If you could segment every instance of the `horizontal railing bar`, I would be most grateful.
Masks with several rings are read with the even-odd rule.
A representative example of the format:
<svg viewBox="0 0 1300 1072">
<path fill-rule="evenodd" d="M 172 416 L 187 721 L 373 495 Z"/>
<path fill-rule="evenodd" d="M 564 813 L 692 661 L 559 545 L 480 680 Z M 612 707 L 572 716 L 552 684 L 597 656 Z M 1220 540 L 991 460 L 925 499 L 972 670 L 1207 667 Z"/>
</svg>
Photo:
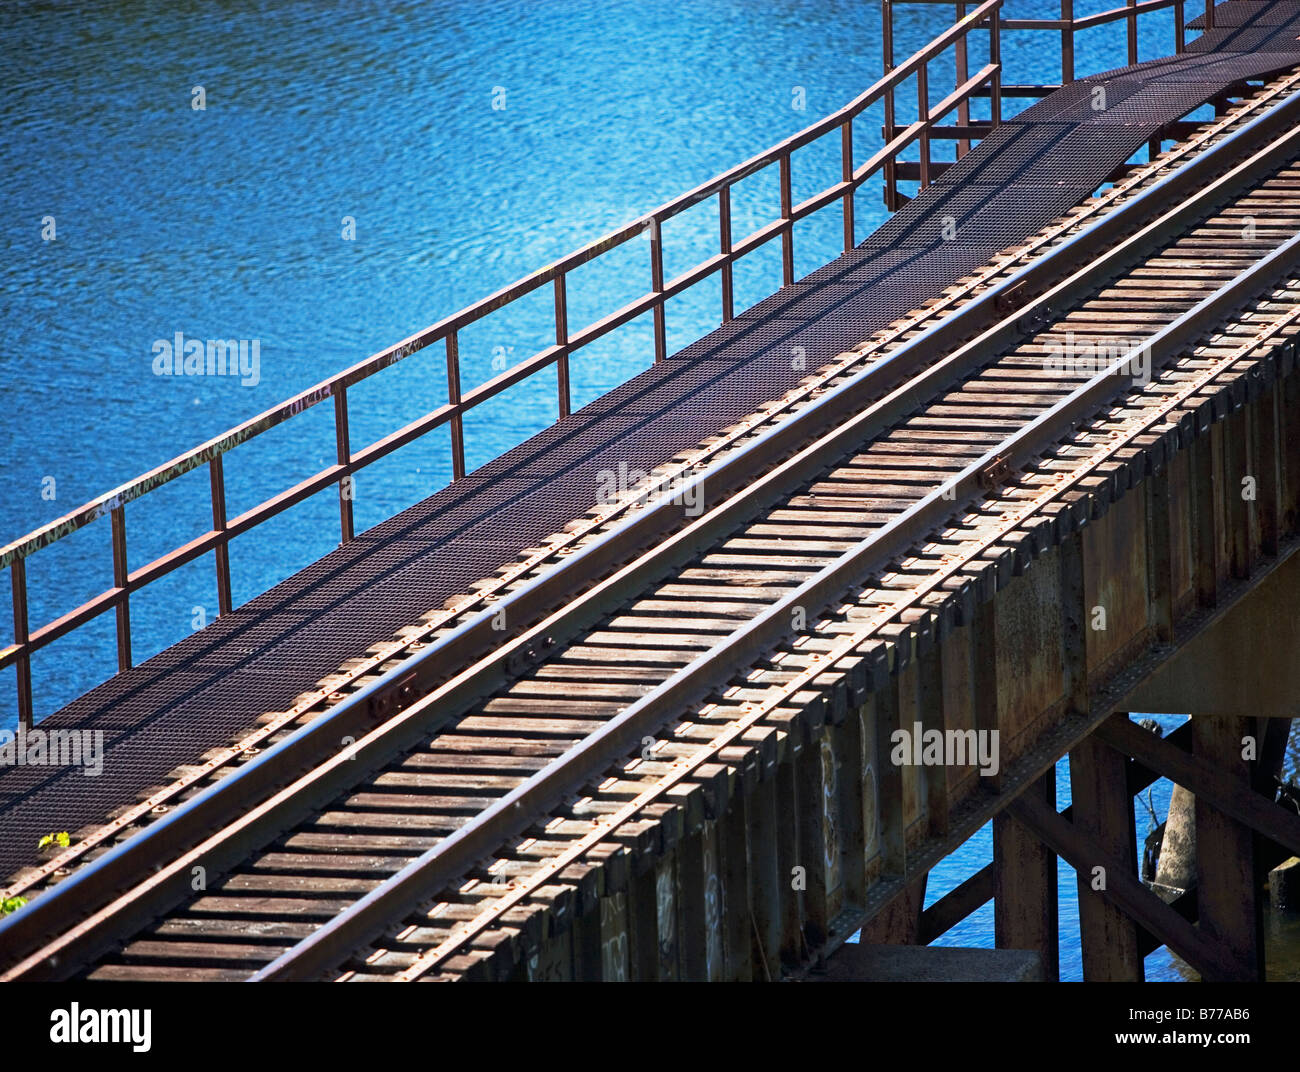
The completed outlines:
<svg viewBox="0 0 1300 1072">
<path fill-rule="evenodd" d="M 1105 11 L 1068 19 L 999 18 L 999 29 L 1004 30 L 1020 30 L 1077 31 L 1120 20 L 1136 15 L 1176 6 L 1181 0 L 1141 0 L 1137 4 L 1109 9 Z M 925 2 L 925 0 L 909 0 L 909 2 Z"/>
<path fill-rule="evenodd" d="M 1090 28 L 1107 23 L 1121 20 L 1127 17 L 1173 6 L 1178 0 L 1140 0 L 1140 2 L 1129 7 L 1120 7 L 1074 19 L 1074 31 Z"/>
<path fill-rule="evenodd" d="M 930 126 L 930 136 L 932 140 L 979 140 L 988 136 L 993 129 L 993 125 L 985 120 L 964 125 L 938 126 Z M 943 161 L 932 161 L 932 166 Z"/>
<path fill-rule="evenodd" d="M 443 404 L 436 409 L 362 449 L 352 452 L 351 462 L 346 472 L 356 472 L 408 444 L 421 436 L 447 423 L 466 407 L 449 404 Z"/>
<path fill-rule="evenodd" d="M 0 668 L 9 666 L 22 651 L 33 653 L 87 621 L 115 607 L 126 593 L 124 589 L 110 588 L 92 598 L 80 607 L 63 615 L 30 633 L 26 645 L 12 645 L 0 659 Z"/>
<path fill-rule="evenodd" d="M 919 137 L 925 127 L 925 122 L 917 121 L 904 129 L 902 133 L 893 138 L 854 171 L 853 181 L 859 184 L 882 167 Z"/>
<path fill-rule="evenodd" d="M 999 30 L 1070 30 L 1074 24 L 1073 20 L 1055 19 L 999 19 Z"/>
<path fill-rule="evenodd" d="M 927 122 L 932 125 L 971 97 L 974 90 L 992 79 L 1000 69 L 998 64 L 990 64 L 955 88 L 953 92 L 928 111 Z"/>
<path fill-rule="evenodd" d="M 336 464 L 325 469 L 230 520 L 224 534 L 230 539 L 243 534 L 262 522 L 315 494 L 336 484 L 349 471 L 343 466 Z"/>
<path fill-rule="evenodd" d="M 168 553 L 129 573 L 126 584 L 122 590 L 128 595 L 142 588 L 152 581 L 200 557 L 229 539 L 229 530 L 218 531 L 210 530 Z"/>
<path fill-rule="evenodd" d="M 567 346 L 550 345 L 524 361 L 515 365 L 480 385 L 467 391 L 462 394 L 462 409 L 467 410 L 504 391 L 536 372 L 556 362 L 561 355 L 572 352 L 575 348 L 571 342 Z"/>
<path fill-rule="evenodd" d="M 921 177 L 921 170 L 919 161 L 900 161 L 895 164 L 896 172 L 896 178 L 900 181 L 919 181 Z M 930 175 L 932 182 L 940 177 L 952 165 L 953 161 L 930 161 Z"/>
<path fill-rule="evenodd" d="M 1001 86 L 1000 93 L 1001 97 L 1028 98 L 1041 98 L 1063 87 L 1058 84 L 1046 84 L 1042 85 L 1026 84 L 1010 84 Z M 975 90 L 971 96 L 982 98 L 990 96 L 991 91 Z M 1016 117 L 1010 116 L 1011 121 Z"/>
</svg>

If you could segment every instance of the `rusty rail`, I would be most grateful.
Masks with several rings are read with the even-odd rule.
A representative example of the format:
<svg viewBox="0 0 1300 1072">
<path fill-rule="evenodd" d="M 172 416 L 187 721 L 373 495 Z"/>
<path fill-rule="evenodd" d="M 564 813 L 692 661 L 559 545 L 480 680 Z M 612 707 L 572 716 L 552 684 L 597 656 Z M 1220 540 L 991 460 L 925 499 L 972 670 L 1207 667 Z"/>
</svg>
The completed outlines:
<svg viewBox="0 0 1300 1072">
<path fill-rule="evenodd" d="M 923 98 L 928 91 L 927 64 L 982 26 L 995 40 L 1001 0 L 987 0 L 845 106 L 754 157 L 533 274 L 469 306 L 0 549 L 0 568 L 10 570 L 15 642 L 0 650 L 0 669 L 16 666 L 19 722 L 30 727 L 33 720 L 31 654 L 113 608 L 117 622 L 118 672 L 131 666 L 130 596 L 146 585 L 211 551 L 215 555 L 219 614 L 231 610 L 229 541 L 334 484 L 338 487 L 341 543 L 353 538 L 351 483 L 357 471 L 444 425 L 450 426 L 453 481 L 465 475 L 463 416 L 469 410 L 551 365 L 557 366 L 559 417 L 570 413 L 568 361 L 570 355 L 649 311 L 654 318 L 655 361 L 667 359 L 665 302 L 715 273 L 721 273 L 723 323 L 734 317 L 732 267 L 741 258 L 780 237 L 783 283 L 794 282 L 793 225 L 837 201 L 842 208 L 845 251 L 856 245 L 853 205 L 855 191 L 914 141 L 928 139 L 932 126 L 986 84 L 998 85 L 1001 69 L 995 60 L 956 86 L 954 93 L 917 122 L 894 134 L 878 152 L 856 167 L 853 156 L 853 123 L 870 105 L 890 99 L 898 86 L 915 75 Z M 233 518 L 227 516 L 223 457 L 237 446 L 330 398 L 335 401 L 336 462 Z M 369 445 L 354 450 L 349 439 L 347 389 L 413 354 L 442 342 L 448 383 L 448 402 Z M 29 623 L 25 559 L 108 514 L 112 521 L 113 585 L 73 610 L 33 630 Z M 469 391 L 461 391 L 459 333 L 470 325 L 547 285 L 554 290 L 555 343 Z M 202 466 L 209 467 L 213 528 L 135 570 L 128 569 L 126 506 L 144 494 Z M 644 234 L 650 239 L 650 289 L 624 306 L 575 332 L 567 320 L 567 276 L 574 270 Z M 664 279 L 662 225 L 686 209 L 715 196 L 719 207 L 719 252 L 672 279 Z M 775 220 L 733 242 L 730 191 L 736 183 L 774 164 L 780 169 L 780 210 Z M 827 135 L 839 135 L 842 161 L 840 180 L 796 206 L 792 193 L 792 154 Z"/>
<path fill-rule="evenodd" d="M 448 885 L 568 794 L 576 792 L 646 736 L 656 734 L 669 718 L 722 686 L 785 637 L 795 607 L 819 613 L 836 602 L 872 566 L 893 561 L 954 515 L 954 505 L 979 501 L 983 472 L 1002 459 L 1017 469 L 1078 426 L 1083 418 L 1117 393 L 1117 375 L 1133 356 L 1128 353 L 1033 419 L 763 611 L 734 630 L 662 684 L 632 702 L 598 730 L 338 914 L 253 976 L 254 981 L 310 980 Z M 792 680 L 780 684 L 690 760 L 678 760 L 660 785 L 629 802 L 584 839 L 474 918 L 461 932 L 419 957 L 399 978 L 416 979 L 456 951 L 470 937 L 599 842 L 643 807 L 845 658 L 862 648 L 896 613 L 959 572 L 969 553 L 847 634 Z M 1243 303 L 1243 295 L 1256 295 L 1292 274 L 1300 263 L 1299 234 L 1262 257 L 1146 341 L 1154 368 L 1162 367 Z M 947 357 L 798 456 L 833 457 L 826 440 L 867 440 L 915 405 L 917 380 L 944 378 L 948 369 L 985 350 L 990 337 L 1015 335 L 1002 324 Z M 1106 261 L 1120 261 L 1129 251 L 1176 232 L 1206 197 L 1203 190 L 1107 254 Z M 1239 176 L 1295 155 L 1295 133 L 1284 135 L 1231 174 Z M 1041 307 L 1091 283 L 1091 268 L 1086 268 L 1036 301 Z M 980 551 L 988 550 L 1024 519 L 1019 515 L 1003 521 L 996 533 L 981 540 Z M 1040 492 L 1034 509 L 1062 494 L 1059 484 Z M 1098 464 L 1094 459 L 1062 485 L 1073 487 Z M 1231 359 L 1235 361 L 1259 348 L 1254 340 Z M 1104 446 L 1103 458 L 1119 451 L 1124 441 Z M 1177 402 L 1195 392 L 1184 386 Z M 1299 314 L 1292 310 L 1282 320 L 1292 322 Z M 409 710 L 433 703 L 428 697 Z"/>
<path fill-rule="evenodd" d="M 1093 290 L 1096 277 L 1118 269 L 1139 250 L 1162 242 L 1236 188 L 1296 151 L 1300 93 L 1293 93 L 1277 109 L 1256 118 L 1183 169 L 1169 175 L 889 355 L 830 390 L 815 405 L 770 430 L 720 467 L 701 471 L 694 480 L 742 487 L 722 499 L 690 527 L 666 538 L 593 589 L 584 588 L 545 621 L 521 615 L 538 623 L 506 644 L 480 650 L 469 667 L 379 725 L 369 706 L 396 684 L 410 682 L 439 655 L 437 645 L 415 655 L 360 692 L 64 880 L 0 924 L 0 946 L 13 952 L 32 950 L 61 928 L 60 920 L 90 917 L 59 939 L 60 964 L 69 963 L 71 951 L 96 944 L 124 912 L 152 917 L 163 900 L 188 884 L 189 866 L 200 861 L 213 871 L 263 843 L 304 800 L 327 800 L 360 765 L 368 766 L 482 696 L 484 683 L 510 677 L 510 667 L 582 631 L 605 607 L 621 605 L 651 578 L 727 533 L 760 502 L 803 481 L 880 422 L 912 408 L 918 387 L 946 382 L 959 365 L 973 361 L 993 337 L 1004 344 L 1021 334 L 1017 319 L 1071 306 Z M 816 429 L 816 438 L 758 480 L 726 481 L 725 467 L 764 470 L 760 460 L 785 457 L 799 425 Z M 1031 454 L 1064 411 L 1059 406 L 1051 420 L 1040 420 L 1000 444 L 995 454 L 1015 459 L 1013 442 Z M 937 490 L 926 498 L 923 510 L 953 510 L 984 471 L 983 460 L 964 471 L 961 495 L 950 499 Z M 920 512 L 912 512 L 871 538 L 909 540 L 930 527 Z M 998 296 L 1026 283 L 1037 296 L 1031 304 L 997 316 Z M 1172 348 L 1178 332 L 1192 332 L 1214 312 L 1204 304 L 1159 336 Z M 670 692 L 680 697 L 689 668 L 672 679 L 676 684 L 640 698 L 627 712 L 667 703 Z M 790 617 L 777 612 L 743 627 L 748 637 Z M 632 525 L 674 506 L 665 498 L 651 501 Z M 144 884 L 121 897 L 117 908 L 99 910 L 104 901 L 138 880 Z M 454 843 L 463 849 L 466 837 L 488 837 L 486 821 Z M 346 735 L 357 738 L 355 749 L 340 754 L 337 742 Z M 1291 132 L 1262 149 L 1257 143 L 1280 129 Z M 328 934 L 301 949 L 314 955 L 329 941 Z M 1090 397 L 1104 389 L 1106 380 L 1096 378 L 1085 391 Z M 332 929 L 365 924 L 351 913 Z M 287 788 L 284 771 L 309 771 Z M 1061 267 L 1088 265 L 1060 281 Z M 1229 162 L 1245 154 L 1250 157 L 1223 173 Z M 1263 261 L 1241 277 L 1268 269 Z M 49 956 L 32 953 L 32 968 Z M 486 632 L 490 612 L 476 620 Z M 950 354 L 935 366 L 935 352 Z M 864 398 L 880 398 L 864 409 Z"/>
</svg>

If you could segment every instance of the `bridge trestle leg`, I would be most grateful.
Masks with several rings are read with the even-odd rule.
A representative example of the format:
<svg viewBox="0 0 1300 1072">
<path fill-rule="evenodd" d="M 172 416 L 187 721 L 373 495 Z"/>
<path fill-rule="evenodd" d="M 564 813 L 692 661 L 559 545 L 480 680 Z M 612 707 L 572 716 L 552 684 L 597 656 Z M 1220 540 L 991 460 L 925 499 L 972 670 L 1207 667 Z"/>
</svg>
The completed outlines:
<svg viewBox="0 0 1300 1072">
<path fill-rule="evenodd" d="M 1221 942 L 1236 968 L 1235 978 L 1243 981 L 1264 980 L 1263 915 L 1256 864 L 1255 835 L 1251 829 L 1198 796 L 1196 802 L 1197 911 L 1200 929 Z M 1247 737 L 1253 739 L 1254 726 L 1243 718 L 1193 716 L 1194 754 L 1214 764 L 1221 779 L 1247 787 L 1250 782 L 1250 766 L 1242 759 Z"/>
<path fill-rule="evenodd" d="M 1056 856 L 1021 820 L 1005 810 L 994 818 L 994 892 L 995 940 L 997 948 L 1034 950 L 1041 955 L 1045 981 L 1059 980 L 1059 947 Z M 1055 809 L 1055 772 L 1050 770 L 1026 791 L 1026 795 L 1035 797 Z"/>
<path fill-rule="evenodd" d="M 1132 796 L 1127 785 L 1127 758 L 1092 734 L 1070 753 L 1070 775 L 1073 822 L 1112 858 L 1123 862 L 1136 879 L 1137 850 Z M 1083 975 L 1085 981 L 1143 981 L 1143 962 L 1138 950 L 1138 928 L 1133 920 L 1101 894 L 1111 879 L 1102 865 L 1077 872 Z M 1123 714 L 1114 714 L 1111 718 L 1128 718 Z"/>
</svg>

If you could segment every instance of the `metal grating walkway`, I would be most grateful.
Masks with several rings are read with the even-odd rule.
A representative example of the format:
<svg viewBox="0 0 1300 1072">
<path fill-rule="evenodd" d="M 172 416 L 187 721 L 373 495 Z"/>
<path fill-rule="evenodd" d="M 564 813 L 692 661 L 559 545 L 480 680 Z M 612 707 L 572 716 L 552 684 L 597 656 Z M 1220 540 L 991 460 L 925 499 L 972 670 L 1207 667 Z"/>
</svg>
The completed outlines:
<svg viewBox="0 0 1300 1072">
<path fill-rule="evenodd" d="M 724 326 L 442 491 L 374 528 L 188 639 L 96 688 L 41 723 L 42 728 L 96 728 L 105 731 L 104 773 L 93 779 L 74 769 L 15 767 L 0 768 L 0 877 L 36 861 L 35 843 L 43 833 L 93 824 L 214 746 L 224 745 L 266 711 L 281 710 L 339 666 L 502 567 L 595 505 L 596 472 L 619 465 L 649 470 L 782 395 L 814 370 L 939 293 L 999 251 L 1034 233 L 1093 192 L 1159 128 L 1245 79 L 1264 77 L 1300 65 L 1300 2 L 1264 4 L 1251 1 L 1220 6 L 1216 27 L 1182 55 L 1119 69 L 1070 84 L 1006 122 L 854 250 L 755 306 Z M 792 348 L 806 350 L 807 370 L 791 369 Z M 1105 87 L 1107 109 L 1092 111 L 1092 91 Z M 957 239 L 942 240 L 943 218 L 955 219 Z"/>
</svg>

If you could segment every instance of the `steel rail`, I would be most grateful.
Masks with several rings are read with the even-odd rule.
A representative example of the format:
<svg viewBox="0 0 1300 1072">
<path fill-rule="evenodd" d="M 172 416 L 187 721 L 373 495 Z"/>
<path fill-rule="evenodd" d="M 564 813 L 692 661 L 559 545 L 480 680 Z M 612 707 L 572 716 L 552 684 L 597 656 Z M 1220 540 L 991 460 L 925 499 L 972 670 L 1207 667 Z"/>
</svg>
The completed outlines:
<svg viewBox="0 0 1300 1072">
<path fill-rule="evenodd" d="M 6 896 L 24 892 L 158 806 L 165 803 L 251 747 L 257 746 L 313 707 L 413 646 L 427 643 L 437 630 L 475 605 L 486 605 L 492 596 L 544 562 L 565 552 L 573 545 L 633 506 L 635 500 L 626 498 L 582 523 L 565 537 L 519 563 L 454 607 L 421 624 L 419 631 L 387 645 L 352 670 L 345 681 L 313 693 L 189 773 L 123 812 L 97 831 L 46 862 L 32 874 L 4 890 Z M 1271 85 L 1266 91 L 1180 145 L 1169 157 L 1148 165 L 1086 206 L 1083 214 L 1047 229 L 1033 238 L 1011 261 L 1026 261 L 1063 234 L 1083 225 L 1083 216 L 1100 213 L 1156 173 L 1169 170 L 1178 158 L 1189 154 L 1230 127 L 1241 124 L 1248 113 L 1258 109 L 1300 81 L 1298 74 Z M 939 319 L 948 307 L 969 299 L 973 293 L 1007 271 L 1009 263 L 1001 261 L 976 272 L 967 283 L 932 306 L 899 321 L 879 339 L 846 360 L 834 363 L 788 394 L 776 407 L 768 409 L 756 423 L 770 424 L 777 416 L 816 394 L 853 367 L 869 359 L 922 323 Z M 669 467 L 667 474 L 657 478 L 644 497 L 651 497 L 712 457 L 731 448 L 738 440 L 754 434 L 754 423 L 746 422 L 685 461 Z"/>
<path fill-rule="evenodd" d="M 1049 303 L 1090 292 L 1098 284 L 1098 267 L 1121 265 L 1165 234 L 1173 234 L 1210 201 L 1248 179 L 1259 167 L 1287 156 L 1278 145 L 1300 136 L 1298 129 L 1209 185 L 1202 185 L 1218 166 L 1300 112 L 1300 94 L 1296 92 L 1177 172 L 1156 183 L 1113 212 L 868 369 L 862 371 L 695 480 L 703 492 L 722 487 L 721 473 L 732 472 L 742 486 L 755 466 L 739 459 L 761 459 L 763 464 L 798 445 L 797 427 L 839 427 L 565 608 L 486 657 L 351 746 L 340 766 L 340 740 L 361 735 L 394 704 L 410 699 L 437 654 L 465 650 L 475 636 L 494 646 L 502 637 L 490 626 L 496 612 L 491 607 L 447 636 L 445 643 L 420 653 L 86 867 L 0 923 L 0 945 L 19 956 L 53 937 L 68 918 L 95 907 L 235 816 L 243 817 L 149 880 L 154 896 L 169 896 L 160 889 L 166 876 L 186 882 L 182 864 L 193 859 L 238 859 L 238 846 L 252 844 L 294 808 L 325 800 L 364 765 L 347 765 L 356 757 L 375 762 L 453 715 L 434 706 L 452 701 L 463 706 L 539 659 L 559 636 L 575 634 L 633 587 L 676 565 L 760 508 L 762 496 L 815 472 L 834 449 L 842 452 L 891 406 L 916 405 L 921 389 L 937 389 L 963 363 L 979 359 L 976 345 L 1003 344 L 1020 333 L 1015 324 L 1005 321 L 934 366 L 934 351 L 965 336 L 977 323 L 969 309 L 995 310 L 998 296 L 1051 274 L 1044 264 L 1083 262 L 1175 192 L 1191 197 L 1023 310 L 1018 318 L 1045 316 Z M 539 606 L 539 592 L 551 592 L 559 603 L 573 588 L 559 580 L 587 560 L 613 562 L 628 533 L 648 531 L 650 518 L 681 507 L 665 497 L 568 560 L 566 571 L 555 570 L 512 595 L 509 606 Z M 75 944 L 90 940 L 111 918 L 101 912 L 67 934 Z M 248 803 L 275 791 L 291 771 L 310 771 L 298 783 L 248 812 Z M 863 393 L 876 398 L 885 386 L 901 382 L 890 395 L 863 413 Z M 131 912 L 142 911 L 148 899 L 134 894 Z"/>
<path fill-rule="evenodd" d="M 750 729 L 828 673 L 837 672 L 839 661 L 855 654 L 884 626 L 940 587 L 1046 507 L 1095 473 L 1097 469 L 1192 399 L 1237 362 L 1249 356 L 1287 328 L 1300 323 L 1300 304 L 1262 328 L 1255 338 L 1215 364 L 1143 419 L 1141 425 L 1114 441 L 1102 445 L 1099 451 L 1021 508 L 959 558 L 938 569 L 892 603 L 877 610 L 874 620 L 836 641 L 828 652 L 814 654 L 808 667 L 783 684 L 771 685 L 765 698 L 744 705 L 746 714 L 721 729 L 718 735 L 689 756 L 673 761 L 667 773 L 614 813 L 598 818 L 592 831 L 556 857 L 547 860 L 526 880 L 509 884 L 508 891 L 472 919 L 464 922 L 459 930 L 395 976 L 397 981 L 411 981 L 426 974 L 482 931 L 608 837 L 641 810 L 741 738 Z"/>
<path fill-rule="evenodd" d="M 807 618 L 841 598 L 854 584 L 908 549 L 965 505 L 984 496 L 994 464 L 1012 471 L 1071 431 L 1125 385 L 1117 374 L 1140 352 L 1148 353 L 1152 370 L 1165 364 L 1238 305 L 1290 272 L 1300 260 L 1300 234 L 1238 275 L 1152 337 L 990 450 L 818 573 L 733 632 L 567 752 L 402 869 L 257 973 L 255 980 L 306 979 L 329 967 L 340 951 L 358 947 L 471 868 L 479 860 L 629 752 L 644 736 L 655 734 L 665 722 L 722 685 L 789 634 L 793 614 L 800 610 Z M 909 383 L 853 422 L 851 438 L 862 443 L 919 405 L 917 387 Z M 935 367 L 945 375 L 970 366 L 972 356 L 997 350 L 996 328 Z M 814 446 L 823 460 L 834 456 L 841 432 Z M 1287 161 L 1300 155 L 1300 130 L 1284 137 Z M 1277 159 L 1273 152 L 1264 153 L 1266 162 Z M 1144 232 L 1130 241 L 1150 238 Z"/>
<path fill-rule="evenodd" d="M 423 644 L 451 619 L 464 615 L 473 605 L 485 605 L 491 596 L 552 557 L 557 556 L 631 506 L 631 499 L 625 499 L 594 515 L 559 540 L 521 561 L 450 609 L 422 622 L 418 631 L 386 645 L 353 668 L 342 682 L 315 692 L 250 733 L 197 768 L 143 800 L 5 890 L 5 896 L 21 893 L 68 865 L 109 836 L 175 796 L 250 747 L 256 746 L 310 709 L 392 659 L 400 652 Z M 758 423 L 770 423 L 781 413 L 819 392 L 826 384 L 843 376 L 846 370 L 874 356 L 921 323 L 933 320 L 1007 270 L 1007 262 L 998 262 L 977 272 L 964 284 L 929 307 L 899 321 L 868 346 L 828 366 L 763 413 Z M 1083 224 L 1083 216 L 1100 213 L 1132 187 L 1150 179 L 1152 173 L 1171 168 L 1173 162 L 1243 119 L 1300 79 L 1294 76 L 1271 85 L 1267 90 L 1178 146 L 1168 157 L 1148 165 L 1087 205 L 1082 213 L 1035 236 L 1011 261 L 1026 261 L 1060 235 Z M 753 432 L 753 424 L 748 421 L 681 463 L 668 467 L 668 474 L 657 477 L 648 492 L 649 496 Z"/>
<path fill-rule="evenodd" d="M 838 672 L 841 660 L 854 655 L 884 626 L 940 587 L 1054 501 L 1092 475 L 1102 465 L 1214 381 L 1222 373 L 1284 330 L 1300 321 L 1300 305 L 1269 324 L 1261 334 L 1203 374 L 1120 439 L 1106 444 L 1066 477 L 1031 500 L 955 560 L 942 567 L 888 605 L 878 608 L 873 620 L 836 641 L 828 652 L 813 655 L 809 666 L 784 683 L 771 685 L 764 699 L 745 704 L 745 714 L 722 728 L 717 736 L 690 755 L 671 762 L 669 771 L 614 813 L 598 818 L 592 831 L 558 855 L 543 862 L 526 880 L 509 883 L 507 892 L 394 977 L 396 981 L 412 981 L 428 973 L 516 905 L 541 888 L 654 801 L 741 738 L 750 729 L 829 673 Z"/>
</svg>

